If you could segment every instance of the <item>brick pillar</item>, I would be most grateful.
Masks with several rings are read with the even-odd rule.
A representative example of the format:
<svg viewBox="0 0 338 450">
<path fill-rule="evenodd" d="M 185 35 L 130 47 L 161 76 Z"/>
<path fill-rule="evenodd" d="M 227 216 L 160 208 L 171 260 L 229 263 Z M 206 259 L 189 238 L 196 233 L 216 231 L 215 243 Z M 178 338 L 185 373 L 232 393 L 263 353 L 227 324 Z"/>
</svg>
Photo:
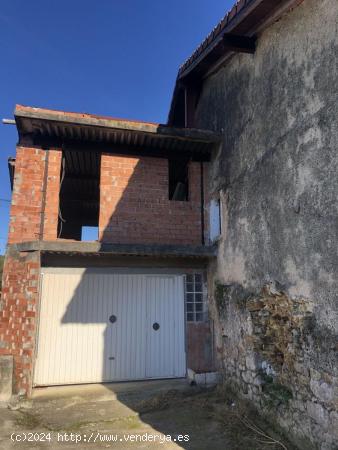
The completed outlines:
<svg viewBox="0 0 338 450">
<path fill-rule="evenodd" d="M 41 213 L 43 193 L 45 158 L 46 154 L 44 150 L 24 147 L 17 147 L 16 156 L 14 182 L 10 214 L 8 244 L 26 241 L 37 240 L 40 236 Z"/>
<path fill-rule="evenodd" d="M 43 240 L 56 240 L 57 238 L 58 219 L 59 203 L 60 179 L 61 169 L 62 151 L 58 149 L 50 149 L 48 152 L 47 177 L 46 183 L 45 204 L 43 215 L 44 219 L 43 236 Z"/>
<path fill-rule="evenodd" d="M 60 179 L 62 151 L 58 149 L 51 149 L 47 151 L 42 149 L 23 147 L 17 147 L 16 156 L 14 181 L 10 214 L 10 219 L 8 241 L 10 244 L 20 242 L 42 239 L 49 240 L 55 240 L 57 236 Z"/>
<path fill-rule="evenodd" d="M 30 394 L 32 385 L 33 360 L 35 348 L 35 344 L 39 288 L 40 256 L 38 252 L 17 252 L 13 246 L 9 246 L 6 256 L 3 273 L 2 294 L 0 305 L 0 355 L 12 355 L 14 360 L 14 392 L 23 395 Z"/>
</svg>

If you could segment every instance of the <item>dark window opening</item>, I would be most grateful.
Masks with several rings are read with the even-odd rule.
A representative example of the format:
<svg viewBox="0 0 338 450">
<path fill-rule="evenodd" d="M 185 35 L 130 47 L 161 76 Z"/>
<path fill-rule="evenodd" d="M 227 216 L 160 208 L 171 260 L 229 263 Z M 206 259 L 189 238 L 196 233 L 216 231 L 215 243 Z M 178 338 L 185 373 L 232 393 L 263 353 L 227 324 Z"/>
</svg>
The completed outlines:
<svg viewBox="0 0 338 450">
<path fill-rule="evenodd" d="M 96 152 L 64 150 L 62 160 L 60 186 L 59 209 L 58 232 L 58 238 L 77 240 L 98 240 L 99 206 L 100 154 Z"/>
<path fill-rule="evenodd" d="M 173 159 L 169 161 L 169 200 L 178 201 L 188 201 L 189 197 L 189 190 L 188 167 L 188 162 L 184 160 L 177 160 Z"/>
</svg>

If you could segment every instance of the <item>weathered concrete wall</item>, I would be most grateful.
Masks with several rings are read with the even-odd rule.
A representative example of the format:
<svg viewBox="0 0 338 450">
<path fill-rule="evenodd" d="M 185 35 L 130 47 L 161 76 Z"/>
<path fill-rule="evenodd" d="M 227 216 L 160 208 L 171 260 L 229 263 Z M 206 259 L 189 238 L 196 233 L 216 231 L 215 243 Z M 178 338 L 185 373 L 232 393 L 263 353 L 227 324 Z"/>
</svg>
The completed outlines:
<svg viewBox="0 0 338 450">
<path fill-rule="evenodd" d="M 337 254 L 338 224 L 338 5 L 337 0 L 304 0 L 301 4 L 263 32 L 259 39 L 255 55 L 236 55 L 220 70 L 205 82 L 196 113 L 196 126 L 221 131 L 224 135 L 223 146 L 212 162 L 210 188 L 212 192 L 222 191 L 223 227 L 217 263 L 210 270 L 209 288 L 214 292 L 211 304 L 211 312 L 216 324 L 216 342 L 219 358 L 228 379 L 235 381 L 242 391 L 262 407 L 273 406 L 274 414 L 280 423 L 297 437 L 303 448 L 334 449 L 336 444 L 338 425 L 338 366 L 337 362 L 338 322 L 338 259 Z M 310 439 L 306 445 L 301 437 Z"/>
</svg>

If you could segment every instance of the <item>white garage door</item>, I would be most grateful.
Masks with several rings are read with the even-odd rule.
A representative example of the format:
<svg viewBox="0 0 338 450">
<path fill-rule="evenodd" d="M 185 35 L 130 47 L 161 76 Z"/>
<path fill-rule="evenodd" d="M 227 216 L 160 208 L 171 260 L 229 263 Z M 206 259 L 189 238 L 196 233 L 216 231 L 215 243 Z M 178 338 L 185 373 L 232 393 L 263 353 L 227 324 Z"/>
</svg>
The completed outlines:
<svg viewBox="0 0 338 450">
<path fill-rule="evenodd" d="M 55 269 L 42 275 L 41 298 L 37 354 L 34 375 L 34 385 L 48 385 L 175 377 L 184 377 L 186 372 L 184 318 L 184 292 L 183 277 L 175 275 L 115 273 L 103 270 L 87 269 Z"/>
</svg>

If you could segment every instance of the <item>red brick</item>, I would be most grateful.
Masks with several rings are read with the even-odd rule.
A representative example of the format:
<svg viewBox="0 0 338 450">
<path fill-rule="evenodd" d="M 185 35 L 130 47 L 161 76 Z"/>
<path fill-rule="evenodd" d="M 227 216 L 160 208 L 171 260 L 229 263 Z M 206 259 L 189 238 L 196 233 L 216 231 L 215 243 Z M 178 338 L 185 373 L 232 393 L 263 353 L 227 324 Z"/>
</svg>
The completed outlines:
<svg viewBox="0 0 338 450">
<path fill-rule="evenodd" d="M 101 158 L 101 166 L 100 189 L 101 193 L 99 226 L 100 230 L 100 239 L 105 242 L 116 243 L 144 243 L 201 245 L 201 223 L 200 208 L 201 204 L 200 191 L 200 168 L 198 163 L 190 163 L 189 170 L 189 202 L 170 201 L 168 197 L 168 161 L 164 159 L 147 157 L 137 158 L 103 154 Z"/>
</svg>

